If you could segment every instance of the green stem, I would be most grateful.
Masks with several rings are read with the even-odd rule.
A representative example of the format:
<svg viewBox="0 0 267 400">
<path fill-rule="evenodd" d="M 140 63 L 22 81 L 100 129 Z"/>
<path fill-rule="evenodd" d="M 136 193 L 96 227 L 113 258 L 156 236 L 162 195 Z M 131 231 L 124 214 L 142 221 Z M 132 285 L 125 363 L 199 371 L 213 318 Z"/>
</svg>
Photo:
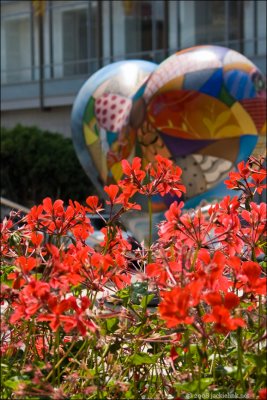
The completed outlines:
<svg viewBox="0 0 267 400">
<path fill-rule="evenodd" d="M 54 380 L 57 384 L 58 385 L 60 385 L 60 363 L 59 365 L 60 358 L 59 353 L 60 335 L 59 330 L 58 328 L 55 335 L 54 352 L 54 357 L 55 363 L 53 367 L 54 374 L 53 381 L 54 384 Z"/>
<path fill-rule="evenodd" d="M 212 374 L 214 381 L 216 381 L 216 353 L 217 355 L 216 349 L 217 351 L 216 346 L 214 349 L 213 358 L 211 362 L 210 372 L 210 376 Z"/>
<path fill-rule="evenodd" d="M 54 371 L 54 368 L 57 369 L 60 365 L 65 359 L 66 358 L 67 358 L 70 353 L 76 342 L 74 340 L 65 354 L 57 363 L 51 371 L 49 373 L 45 379 L 47 382 L 52 375 Z M 76 355 L 77 357 L 77 354 Z M 62 376 L 62 373 L 61 374 Z"/>
<path fill-rule="evenodd" d="M 261 325 L 262 318 L 263 312 L 262 297 L 263 296 L 259 295 L 259 306 L 258 323 L 258 332 L 260 333 L 259 337 L 260 336 L 262 332 Z M 257 349 L 258 347 L 258 353 L 260 350 L 260 340 L 258 343 Z"/>
<path fill-rule="evenodd" d="M 24 367 L 26 363 L 27 357 L 28 352 L 31 340 L 32 332 L 33 323 L 34 322 L 30 321 L 29 326 L 29 331 L 26 341 L 26 345 L 25 349 L 24 356 L 22 364 L 22 368 Z"/>
<path fill-rule="evenodd" d="M 237 333 L 238 352 L 238 372 L 240 379 L 240 381 L 242 388 L 244 394 L 246 389 L 245 387 L 245 383 L 243 377 L 242 364 L 243 366 L 243 356 L 242 337 L 242 329 L 240 328 L 238 328 Z"/>
<path fill-rule="evenodd" d="M 95 308 L 96 303 L 95 305 L 96 301 L 98 292 L 96 289 L 95 292 L 93 292 L 91 296 L 89 294 L 88 297 L 89 297 L 91 301 L 91 305 L 90 307 L 92 310 L 94 306 Z M 88 295 L 88 292 L 87 293 Z"/>
<path fill-rule="evenodd" d="M 223 360 L 221 352 L 220 345 L 219 345 L 217 340 L 215 338 L 214 344 L 215 342 L 215 348 L 216 348 L 219 359 L 219 361 L 221 365 L 223 364 Z"/>
<path fill-rule="evenodd" d="M 188 364 L 192 374 L 193 380 L 195 380 L 195 376 L 194 367 L 192 361 L 192 356 L 190 347 L 190 343 L 189 332 L 187 328 L 185 331 L 184 338 L 185 336 L 185 343 L 188 349 L 188 351 L 185 355 L 185 363 Z"/>
<path fill-rule="evenodd" d="M 133 307 L 130 303 L 129 301 L 127 304 L 127 307 L 141 320 L 143 320 L 143 315 L 140 315 Z"/>
<path fill-rule="evenodd" d="M 151 261 L 151 254 L 152 236 L 152 215 L 153 217 L 152 210 L 152 201 L 151 196 L 148 196 L 148 204 L 149 222 L 149 229 L 148 246 L 148 263 L 152 262 Z"/>
<path fill-rule="evenodd" d="M 195 264 L 197 260 L 198 252 L 199 254 L 199 249 L 197 248 L 194 253 L 194 255 L 192 263 L 191 270 L 194 270 Z"/>
<path fill-rule="evenodd" d="M 100 377 L 98 365 L 98 359 L 97 361 L 98 355 L 97 351 L 96 350 L 94 354 L 95 356 L 95 368 L 97 380 L 97 398 L 100 399 L 101 392 L 100 391 Z"/>
<path fill-rule="evenodd" d="M 198 378 L 198 390 L 197 388 L 198 392 L 196 393 L 201 394 L 201 378 L 202 374 L 201 367 L 201 363 L 199 363 Z"/>
<path fill-rule="evenodd" d="M 84 341 L 80 348 L 74 356 L 71 358 L 76 359 L 77 359 L 78 355 L 83 351 L 85 346 L 87 343 L 87 341 Z M 60 374 L 61 377 L 63 374 L 73 362 L 73 360 L 71 361 L 66 365 Z M 69 355 L 75 343 L 74 341 L 73 343 L 69 349 L 67 353 L 67 357 Z M 72 369 L 69 374 L 71 374 L 73 371 L 73 367 Z M 75 364 L 75 368 L 77 367 Z M 66 358 L 65 355 L 64 358 Z M 63 360 L 62 358 L 62 360 L 61 363 Z"/>
<path fill-rule="evenodd" d="M 201 343 L 202 341 L 202 347 L 199 352 L 199 366 L 198 385 L 198 389 L 200 395 L 201 393 L 201 380 L 202 376 L 205 376 L 205 371 L 207 359 L 206 358 L 206 352 L 207 342 L 206 338 L 202 336 Z"/>
<path fill-rule="evenodd" d="M 146 315 L 148 300 L 148 294 L 146 294 L 145 297 L 145 301 L 144 306 L 142 312 L 142 319 L 145 324 L 146 319 Z"/>
</svg>

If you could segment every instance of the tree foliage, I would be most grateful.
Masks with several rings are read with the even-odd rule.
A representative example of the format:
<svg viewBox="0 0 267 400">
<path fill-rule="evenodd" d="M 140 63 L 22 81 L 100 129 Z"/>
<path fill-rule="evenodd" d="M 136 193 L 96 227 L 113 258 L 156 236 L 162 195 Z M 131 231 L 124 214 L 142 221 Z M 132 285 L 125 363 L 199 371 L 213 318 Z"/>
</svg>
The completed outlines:
<svg viewBox="0 0 267 400">
<path fill-rule="evenodd" d="M 36 127 L 29 127 L 18 125 L 12 129 L 1 128 L 1 195 L 22 205 L 29 206 L 39 202 L 44 198 L 48 196 L 54 199 L 59 197 L 65 201 L 70 199 L 81 201 L 94 192 L 92 185 L 79 163 L 71 139 L 65 138 L 59 134 L 41 130 Z"/>
</svg>

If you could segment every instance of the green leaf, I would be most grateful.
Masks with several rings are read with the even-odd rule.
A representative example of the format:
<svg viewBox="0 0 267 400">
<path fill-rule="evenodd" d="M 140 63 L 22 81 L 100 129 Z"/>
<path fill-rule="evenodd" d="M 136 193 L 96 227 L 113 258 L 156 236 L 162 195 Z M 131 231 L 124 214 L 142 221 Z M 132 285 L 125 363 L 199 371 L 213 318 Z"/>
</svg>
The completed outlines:
<svg viewBox="0 0 267 400">
<path fill-rule="evenodd" d="M 160 355 L 159 354 L 155 355 L 152 355 L 152 356 L 146 353 L 141 352 L 135 354 L 129 358 L 130 362 L 134 365 L 150 364 L 154 364 L 158 359 Z"/>
<path fill-rule="evenodd" d="M 5 265 L 3 265 L 1 269 L 2 273 L 0 277 L 0 282 L 5 284 L 9 286 L 12 286 L 12 280 L 8 280 L 7 277 L 10 273 L 14 271 L 16 268 L 15 266 Z"/>
<path fill-rule="evenodd" d="M 133 399 L 133 394 L 131 390 L 128 390 L 124 395 L 125 399 Z"/>
<path fill-rule="evenodd" d="M 106 320 L 106 325 L 108 333 L 109 332 L 114 332 L 117 328 L 119 322 L 118 318 L 110 318 Z"/>
<path fill-rule="evenodd" d="M 265 352 L 261 354 L 255 354 L 249 353 L 244 355 L 245 361 L 246 359 L 249 363 L 253 363 L 255 367 L 256 367 L 262 371 L 262 373 L 266 374 L 266 365 L 267 363 L 266 356 Z"/>
<path fill-rule="evenodd" d="M 89 371 L 90 375 L 95 376 L 96 374 L 96 373 L 95 369 L 88 369 L 88 373 Z"/>
<path fill-rule="evenodd" d="M 141 306 L 144 308 L 146 307 L 155 296 L 154 294 L 151 294 L 144 296 L 141 302 Z"/>
<path fill-rule="evenodd" d="M 203 393 L 213 382 L 213 378 L 203 378 L 199 380 L 195 380 L 187 383 L 174 385 L 176 386 L 174 387 L 181 390 L 184 390 L 190 393 Z"/>
<path fill-rule="evenodd" d="M 124 288 L 126 289 L 123 289 L 119 291 L 116 293 L 116 297 L 120 298 L 121 299 L 128 299 L 130 296 L 129 292 L 129 288 Z"/>
<path fill-rule="evenodd" d="M 10 246 L 16 246 L 20 244 L 21 240 L 21 234 L 19 232 L 15 231 L 10 234 L 9 241 Z"/>
<path fill-rule="evenodd" d="M 15 379 L 13 380 L 9 379 L 4 382 L 4 386 L 5 386 L 14 390 L 17 390 L 18 386 L 19 386 L 20 382 L 19 380 L 15 380 L 16 379 L 18 378 L 16 377 L 13 378 Z"/>
</svg>

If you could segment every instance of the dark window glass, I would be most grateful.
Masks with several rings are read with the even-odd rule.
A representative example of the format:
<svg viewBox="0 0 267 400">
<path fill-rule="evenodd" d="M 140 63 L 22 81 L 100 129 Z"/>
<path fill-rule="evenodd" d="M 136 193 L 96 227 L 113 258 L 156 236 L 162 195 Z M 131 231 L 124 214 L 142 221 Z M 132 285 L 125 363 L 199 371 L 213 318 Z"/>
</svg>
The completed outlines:
<svg viewBox="0 0 267 400">
<path fill-rule="evenodd" d="M 207 44 L 221 42 L 225 41 L 225 2 L 220 0 L 206 1 L 199 0 L 195 2 L 195 8 L 196 40 L 196 44 Z"/>
<path fill-rule="evenodd" d="M 164 28 L 164 1 L 137 1 L 132 3 L 132 7 L 125 10 L 125 30 L 126 34 L 125 43 L 125 49 L 126 53 L 141 53 L 143 59 L 154 60 L 158 57 L 162 57 L 164 55 L 158 50 L 163 50 L 165 45 L 164 40 L 165 35 Z"/>
<path fill-rule="evenodd" d="M 134 3 L 131 9 L 127 11 L 126 8 L 125 23 L 125 51 L 127 54 L 132 53 L 137 53 L 144 52 L 152 50 L 152 7 L 150 2 L 134 2 Z"/>
<path fill-rule="evenodd" d="M 64 76 L 67 76 L 81 74 L 86 74 L 88 71 L 88 51 L 87 18 L 87 9 L 82 10 L 66 11 L 62 13 L 63 23 L 62 25 L 63 29 L 63 54 L 64 72 Z"/>
<path fill-rule="evenodd" d="M 230 47 L 238 51 L 243 51 L 242 46 L 243 27 L 242 24 L 243 18 L 242 3 L 238 1 L 233 1 L 235 2 L 230 1 L 229 3 L 228 1 L 228 24 L 229 34 L 228 32 L 229 47 Z"/>
</svg>

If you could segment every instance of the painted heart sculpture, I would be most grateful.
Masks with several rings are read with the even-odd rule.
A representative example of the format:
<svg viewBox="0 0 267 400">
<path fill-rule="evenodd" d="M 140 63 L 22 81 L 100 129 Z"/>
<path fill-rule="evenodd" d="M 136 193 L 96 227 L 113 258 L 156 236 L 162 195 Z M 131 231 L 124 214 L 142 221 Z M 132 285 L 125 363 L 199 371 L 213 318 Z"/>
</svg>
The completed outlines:
<svg viewBox="0 0 267 400">
<path fill-rule="evenodd" d="M 248 59 L 236 51 L 223 47 L 206 45 L 194 47 L 175 53 L 159 65 L 141 60 L 133 60 L 117 62 L 104 67 L 89 78 L 82 87 L 76 98 L 72 112 L 72 128 L 74 144 L 80 161 L 91 180 L 100 193 L 104 195 L 103 185 L 119 181 L 122 177 L 120 161 L 125 158 L 130 161 L 135 155 L 142 158 L 143 166 L 154 160 L 156 154 L 173 159 L 183 170 L 182 178 L 187 190 L 184 205 L 189 208 L 197 206 L 204 200 L 208 202 L 228 194 L 223 182 L 230 169 L 234 168 L 237 163 L 248 158 L 257 143 L 259 136 L 266 134 L 266 80 L 258 68 Z M 155 198 L 153 203 L 155 212 L 164 210 L 175 198 Z"/>
</svg>

